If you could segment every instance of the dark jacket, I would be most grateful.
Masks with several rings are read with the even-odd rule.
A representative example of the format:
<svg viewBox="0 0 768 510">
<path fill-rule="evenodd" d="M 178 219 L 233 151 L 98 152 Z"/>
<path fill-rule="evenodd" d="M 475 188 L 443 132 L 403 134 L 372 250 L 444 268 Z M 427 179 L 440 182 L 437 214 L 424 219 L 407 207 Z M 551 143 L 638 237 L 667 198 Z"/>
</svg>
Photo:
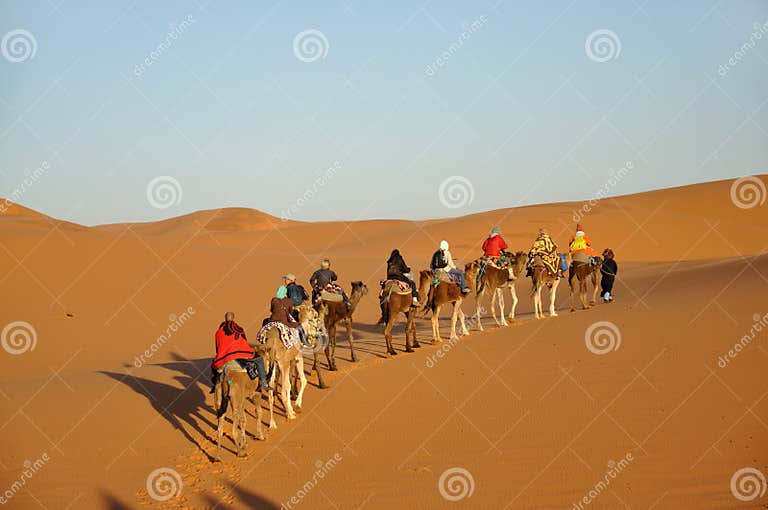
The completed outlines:
<svg viewBox="0 0 768 510">
<path fill-rule="evenodd" d="M 293 308 L 291 299 L 286 297 L 281 299 L 276 297 L 273 297 L 270 304 L 270 310 L 271 314 L 269 319 L 270 321 L 279 322 L 291 327 L 297 327 L 298 324 L 291 314 Z"/>
<path fill-rule="evenodd" d="M 294 307 L 301 305 L 304 300 L 310 298 L 306 291 L 303 287 L 294 282 L 287 285 L 287 290 L 288 296 L 291 300 Z"/>
<path fill-rule="evenodd" d="M 617 274 L 618 270 L 617 264 L 614 259 L 605 259 L 602 264 L 601 271 L 603 277 L 615 278 Z"/>
<path fill-rule="evenodd" d="M 333 270 L 329 269 L 319 269 L 314 272 L 310 279 L 310 284 L 313 289 L 322 289 L 328 284 L 337 280 L 338 279 L 336 274 Z"/>
<path fill-rule="evenodd" d="M 402 277 L 411 272 L 411 268 L 408 267 L 398 249 L 393 251 L 387 262 L 387 279 Z"/>
<path fill-rule="evenodd" d="M 447 265 L 447 261 L 442 250 L 438 249 L 433 255 L 430 264 L 430 269 L 434 270 L 439 269 L 445 268 Z"/>
</svg>

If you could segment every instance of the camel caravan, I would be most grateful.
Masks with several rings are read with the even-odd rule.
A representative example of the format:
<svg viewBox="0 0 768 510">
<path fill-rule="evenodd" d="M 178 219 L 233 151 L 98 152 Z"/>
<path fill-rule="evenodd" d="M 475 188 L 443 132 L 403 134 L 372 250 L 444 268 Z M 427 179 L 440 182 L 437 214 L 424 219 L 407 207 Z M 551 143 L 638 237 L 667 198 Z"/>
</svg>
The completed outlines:
<svg viewBox="0 0 768 510">
<path fill-rule="evenodd" d="M 575 311 L 577 295 L 583 309 L 596 305 L 599 292 L 605 303 L 613 302 L 612 290 L 618 269 L 612 250 L 606 248 L 601 258 L 593 249 L 590 240 L 579 223 L 568 245 L 568 254 L 560 253 L 546 229 L 540 229 L 529 251 L 510 252 L 499 227 L 494 227 L 482 245 L 483 255 L 458 269 L 446 241 L 442 241 L 430 260 L 429 268 L 417 273 L 418 286 L 399 249 L 393 250 L 387 262 L 386 278 L 380 281 L 379 301 L 387 358 L 397 355 L 392 339 L 393 327 L 402 315 L 405 320 L 405 353 L 421 347 L 417 339 L 415 321 L 417 314 L 431 316 L 432 344 L 443 342 L 438 319 L 443 306 L 451 305 L 450 340 L 458 339 L 457 324 L 462 335 L 470 334 L 461 304 L 472 295 L 475 301 L 474 325 L 482 332 L 482 303 L 490 297 L 491 316 L 498 327 L 514 323 L 518 301 L 517 286 L 525 277 L 530 277 L 535 320 L 545 318 L 542 294 L 546 287 L 549 295 L 548 315 L 556 318 L 555 302 L 560 280 L 567 279 L 570 293 L 571 312 Z M 353 334 L 353 315 L 369 288 L 361 281 L 352 281 L 349 296 L 338 283 L 338 276 L 331 268 L 330 260 L 325 258 L 310 278 L 311 296 L 296 280 L 295 274 L 286 274 L 270 303 L 270 316 L 264 319 L 253 346 L 248 341 L 244 330 L 235 320 L 235 313 L 227 312 L 215 335 L 216 354 L 212 364 L 212 393 L 218 422 L 216 459 L 221 460 L 222 441 L 227 415 L 233 424 L 231 436 L 238 458 L 246 455 L 246 406 L 249 400 L 255 405 L 257 423 L 255 439 L 264 440 L 262 399 L 267 401 L 270 430 L 277 427 L 274 415 L 274 397 L 276 392 L 288 420 L 293 420 L 301 410 L 307 381 L 304 366 L 304 355 L 311 356 L 319 388 L 327 388 L 319 359 L 324 351 L 328 371 L 338 371 L 335 358 L 337 328 L 344 324 L 352 362 L 357 362 Z M 505 295 L 509 290 L 511 300 L 510 314 L 505 315 Z M 592 290 L 588 300 L 590 282 Z"/>
</svg>

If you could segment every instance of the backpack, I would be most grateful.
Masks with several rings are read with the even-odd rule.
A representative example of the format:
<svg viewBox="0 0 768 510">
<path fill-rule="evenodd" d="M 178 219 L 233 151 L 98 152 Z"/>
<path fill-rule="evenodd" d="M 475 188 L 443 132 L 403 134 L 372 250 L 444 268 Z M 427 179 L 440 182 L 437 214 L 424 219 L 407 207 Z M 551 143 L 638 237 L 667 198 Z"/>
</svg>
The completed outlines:
<svg viewBox="0 0 768 510">
<path fill-rule="evenodd" d="M 288 293 L 294 307 L 301 305 L 306 295 L 306 292 L 302 285 L 294 284 L 288 287 Z"/>
</svg>

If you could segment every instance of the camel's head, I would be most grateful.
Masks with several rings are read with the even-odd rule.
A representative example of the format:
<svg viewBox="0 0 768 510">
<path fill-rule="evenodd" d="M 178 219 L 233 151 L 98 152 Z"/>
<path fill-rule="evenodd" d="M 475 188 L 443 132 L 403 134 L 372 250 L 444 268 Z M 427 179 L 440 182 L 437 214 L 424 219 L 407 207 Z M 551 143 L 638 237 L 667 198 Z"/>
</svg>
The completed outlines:
<svg viewBox="0 0 768 510">
<path fill-rule="evenodd" d="M 516 275 L 520 274 L 525 268 L 527 264 L 528 260 L 528 253 L 521 251 L 519 251 L 514 254 L 515 261 L 514 264 L 513 271 Z"/>
<path fill-rule="evenodd" d="M 358 295 L 363 296 L 368 293 L 368 289 L 366 285 L 361 281 L 351 281 L 352 291 L 352 295 Z"/>
</svg>

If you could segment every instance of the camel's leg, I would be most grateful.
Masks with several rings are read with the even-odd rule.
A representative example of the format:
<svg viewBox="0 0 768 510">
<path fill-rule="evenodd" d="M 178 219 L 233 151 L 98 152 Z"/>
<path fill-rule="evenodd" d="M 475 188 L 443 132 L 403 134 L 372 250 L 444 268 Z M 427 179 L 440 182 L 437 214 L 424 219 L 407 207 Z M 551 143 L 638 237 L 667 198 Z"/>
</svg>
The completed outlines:
<svg viewBox="0 0 768 510">
<path fill-rule="evenodd" d="M 328 328 L 329 341 L 326 350 L 326 354 L 330 371 L 337 371 L 335 361 L 336 332 L 336 325 L 334 324 Z"/>
<path fill-rule="evenodd" d="M 579 281 L 580 292 L 579 293 L 583 309 L 588 309 L 587 298 L 587 280 L 585 276 L 584 279 Z"/>
<path fill-rule="evenodd" d="M 575 311 L 575 287 L 573 281 L 574 276 L 571 273 L 569 276 L 570 302 L 570 311 L 573 312 Z"/>
<path fill-rule="evenodd" d="M 498 299 L 497 293 L 495 290 L 491 290 L 491 302 L 490 304 L 492 316 L 494 321 L 497 326 L 500 326 L 501 324 L 497 316 L 496 311 L 496 306 Z"/>
<path fill-rule="evenodd" d="M 500 314 L 501 324 L 503 326 L 507 326 L 509 325 L 504 314 L 505 303 L 504 300 L 503 289 L 504 288 L 500 287 L 495 290 L 498 296 Z"/>
<path fill-rule="evenodd" d="M 597 274 L 593 272 L 592 277 L 592 282 L 594 289 L 592 299 L 590 303 L 590 306 L 594 306 L 597 304 L 597 300 L 599 289 L 597 278 Z"/>
<path fill-rule="evenodd" d="M 297 357 L 296 366 L 298 374 L 299 383 L 298 390 L 298 395 L 296 399 L 296 404 L 295 409 L 300 412 L 303 402 L 303 394 L 305 390 L 307 383 L 306 375 L 304 373 L 304 365 L 303 356 L 300 352 Z"/>
<path fill-rule="evenodd" d="M 462 331 L 462 335 L 465 336 L 470 334 L 470 333 L 466 326 L 465 315 L 463 311 L 461 309 L 461 301 L 459 301 L 457 305 L 458 309 L 458 315 L 461 325 Z"/>
<path fill-rule="evenodd" d="M 217 449 L 216 460 L 221 461 L 221 441 L 223 437 L 226 420 L 226 413 L 229 400 L 228 395 L 223 395 L 223 385 L 220 378 L 215 387 L 214 398 L 215 406 L 217 413 Z"/>
<path fill-rule="evenodd" d="M 275 382 L 277 374 L 277 367 L 273 365 L 272 374 L 269 383 L 268 393 L 269 411 L 269 416 L 270 420 L 269 429 L 276 429 L 277 425 L 274 416 L 274 398 Z"/>
<path fill-rule="evenodd" d="M 245 388 L 241 388 L 239 383 L 234 382 L 230 387 L 230 397 L 232 408 L 232 439 L 236 447 L 238 457 L 245 457 L 244 438 L 245 431 L 243 423 L 245 418 L 244 415 L 245 396 L 243 392 Z"/>
<path fill-rule="evenodd" d="M 246 401 L 245 396 L 243 396 L 241 410 L 240 408 L 239 426 L 240 442 L 238 450 L 238 457 L 247 457 L 247 436 L 246 429 L 247 415 L 245 411 L 245 405 Z"/>
<path fill-rule="evenodd" d="M 413 348 L 419 348 L 420 345 L 416 337 L 415 317 L 416 311 L 413 308 L 406 313 L 406 338 L 408 338 L 408 334 L 410 331 L 412 342 Z"/>
<path fill-rule="evenodd" d="M 481 319 L 482 319 L 481 315 L 482 309 L 481 302 L 482 304 L 482 298 L 485 292 L 485 287 L 476 297 L 476 309 L 475 320 L 479 331 L 484 331 Z M 494 317 L 495 319 L 495 314 Z"/>
<path fill-rule="evenodd" d="M 513 282 L 509 285 L 512 301 L 511 310 L 508 317 L 510 319 L 513 321 L 515 320 L 516 307 L 518 303 L 518 298 L 516 293 L 516 289 L 515 282 Z"/>
<path fill-rule="evenodd" d="M 406 321 L 405 324 L 405 346 L 406 352 L 414 352 L 411 339 L 410 332 L 411 316 L 410 309 L 404 312 Z"/>
<path fill-rule="evenodd" d="M 536 320 L 541 318 L 540 314 L 541 304 L 541 285 L 538 281 L 535 283 L 534 294 L 534 316 Z"/>
<path fill-rule="evenodd" d="M 320 389 L 325 389 L 328 387 L 325 383 L 323 379 L 322 372 L 318 359 L 318 354 L 316 351 L 312 353 L 314 358 L 313 370 L 317 373 L 318 379 L 318 385 Z"/>
<path fill-rule="evenodd" d="M 394 325 L 395 319 L 395 314 L 391 309 L 390 311 L 388 321 L 385 327 L 384 333 L 386 345 L 387 353 L 387 358 L 397 354 L 397 352 L 393 349 L 392 340 L 392 330 Z"/>
<path fill-rule="evenodd" d="M 288 420 L 292 420 L 296 418 L 295 412 L 294 412 L 290 397 L 290 364 L 286 367 L 282 367 L 286 370 L 281 370 L 281 396 Z"/>
<path fill-rule="evenodd" d="M 349 346 L 350 344 L 351 360 L 353 363 L 358 361 L 355 354 L 354 347 L 354 339 L 352 331 L 352 317 L 348 317 L 345 322 L 346 322 L 346 326 L 348 338 Z"/>
<path fill-rule="evenodd" d="M 454 302 L 451 317 L 450 336 L 450 340 L 458 339 L 458 336 L 456 332 L 456 326 L 458 315 L 459 309 L 456 302 Z"/>
<path fill-rule="evenodd" d="M 441 305 L 438 305 L 433 311 L 433 315 L 431 320 L 432 322 L 433 340 L 433 344 L 442 342 L 442 339 L 440 338 L 439 323 L 439 316 Z"/>
<path fill-rule="evenodd" d="M 549 313 L 551 317 L 555 317 L 558 315 L 555 310 L 556 298 L 557 289 L 559 285 L 560 279 L 556 278 L 553 283 L 552 287 L 550 290 L 550 302 Z"/>
<path fill-rule="evenodd" d="M 266 440 L 265 439 L 263 428 L 263 416 L 262 399 L 266 394 L 267 390 L 263 387 L 260 392 L 256 394 L 255 408 L 257 420 L 256 431 L 256 439 L 260 441 Z"/>
</svg>

